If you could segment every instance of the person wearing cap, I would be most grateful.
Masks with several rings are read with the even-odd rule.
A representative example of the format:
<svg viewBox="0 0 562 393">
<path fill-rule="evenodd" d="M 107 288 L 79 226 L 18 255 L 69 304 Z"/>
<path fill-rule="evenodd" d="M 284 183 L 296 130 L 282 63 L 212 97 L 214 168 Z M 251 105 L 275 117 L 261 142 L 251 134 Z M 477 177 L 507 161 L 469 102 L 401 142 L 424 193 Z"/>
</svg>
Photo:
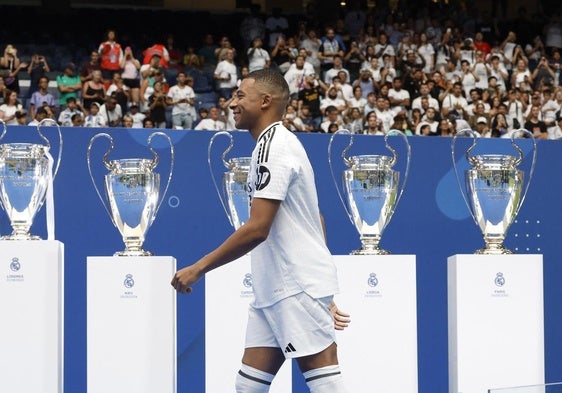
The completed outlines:
<svg viewBox="0 0 562 393">
<path fill-rule="evenodd" d="M 121 124 L 123 114 L 121 106 L 118 103 L 116 97 L 114 95 L 107 97 L 106 101 L 100 108 L 99 114 L 105 119 L 107 119 L 107 123 L 106 123 L 108 127 L 119 127 Z"/>
<path fill-rule="evenodd" d="M 138 104 L 132 104 L 129 109 L 129 112 L 126 114 L 129 116 L 133 119 L 133 123 L 132 128 L 143 128 L 143 121 L 146 117 L 145 113 L 140 112 Z"/>
<path fill-rule="evenodd" d="M 61 111 L 58 118 L 58 122 L 61 126 L 66 127 L 72 127 L 72 117 L 77 114 L 83 115 L 82 109 L 79 105 L 77 99 L 73 97 L 69 97 L 66 102 L 65 109 Z"/>
<path fill-rule="evenodd" d="M 64 65 L 62 74 L 57 76 L 56 80 L 58 89 L 60 93 L 59 98 L 59 104 L 61 108 L 65 107 L 69 98 L 73 98 L 76 100 L 78 97 L 78 93 L 82 88 L 82 84 L 79 76 L 75 74 L 75 67 L 74 63 L 68 63 Z"/>
<path fill-rule="evenodd" d="M 486 118 L 487 117 L 481 116 L 479 118 L 478 116 L 476 123 L 476 127 L 472 128 L 477 131 L 480 136 L 486 136 L 487 132 L 489 131 L 488 122 Z"/>
<path fill-rule="evenodd" d="M 315 129 L 318 129 L 322 118 L 322 113 L 320 109 L 321 97 L 328 88 L 328 86 L 314 73 L 307 73 L 305 77 L 303 88 L 298 92 L 298 103 L 299 109 L 304 105 L 308 106 L 310 110 L 310 113 L 314 120 Z"/>
<path fill-rule="evenodd" d="M 362 92 L 362 97 L 367 98 L 370 92 L 374 92 L 380 88 L 381 76 L 380 71 L 377 69 L 362 68 L 360 71 L 359 78 L 354 81 L 352 85 L 353 88 L 360 87 Z M 376 59 L 372 59 L 373 64 L 379 61 Z"/>
<path fill-rule="evenodd" d="M 95 128 L 105 127 L 107 123 L 104 117 L 99 114 L 100 103 L 96 102 L 92 102 L 89 108 L 89 114 L 85 117 L 84 122 L 84 127 L 88 127 Z"/>
</svg>

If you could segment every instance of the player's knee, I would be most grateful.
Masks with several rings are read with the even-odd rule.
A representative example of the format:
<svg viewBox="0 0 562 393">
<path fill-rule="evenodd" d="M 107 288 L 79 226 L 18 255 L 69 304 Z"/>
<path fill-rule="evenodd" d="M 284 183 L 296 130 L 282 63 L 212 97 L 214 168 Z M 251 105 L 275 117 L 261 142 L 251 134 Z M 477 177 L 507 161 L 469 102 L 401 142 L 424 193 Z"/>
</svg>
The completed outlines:
<svg viewBox="0 0 562 393">
<path fill-rule="evenodd" d="M 311 393 L 346 393 L 347 391 L 344 386 L 339 365 L 332 365 L 330 366 L 314 369 L 303 373 L 304 378 Z"/>
<path fill-rule="evenodd" d="M 242 364 L 241 368 L 238 373 L 236 379 L 236 393 L 265 393 L 269 392 L 270 386 L 273 379 L 274 375 L 265 372 L 246 365 Z"/>
</svg>

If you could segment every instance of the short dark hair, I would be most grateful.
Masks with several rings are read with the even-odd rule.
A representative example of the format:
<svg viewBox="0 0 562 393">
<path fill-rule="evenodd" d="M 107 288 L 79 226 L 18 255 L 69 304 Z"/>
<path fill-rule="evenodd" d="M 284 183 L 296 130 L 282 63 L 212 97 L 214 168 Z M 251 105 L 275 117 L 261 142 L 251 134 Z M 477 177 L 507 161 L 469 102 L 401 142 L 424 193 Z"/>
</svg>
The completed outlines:
<svg viewBox="0 0 562 393">
<path fill-rule="evenodd" d="M 288 100 L 289 96 L 289 87 L 287 82 L 281 73 L 266 68 L 251 72 L 246 78 L 254 79 L 256 83 L 266 86 L 271 93 L 276 92 L 280 93 L 284 99 L 284 100 Z"/>
</svg>

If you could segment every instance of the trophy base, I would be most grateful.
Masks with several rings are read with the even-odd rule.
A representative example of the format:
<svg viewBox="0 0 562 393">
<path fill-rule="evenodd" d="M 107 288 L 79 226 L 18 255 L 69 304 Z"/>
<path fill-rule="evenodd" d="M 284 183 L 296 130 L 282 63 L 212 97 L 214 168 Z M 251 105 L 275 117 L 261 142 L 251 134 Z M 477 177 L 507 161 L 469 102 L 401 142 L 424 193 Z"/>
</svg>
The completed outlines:
<svg viewBox="0 0 562 393">
<path fill-rule="evenodd" d="M 389 251 L 378 248 L 362 248 L 351 252 L 350 255 L 388 255 L 392 254 Z"/>
<path fill-rule="evenodd" d="M 130 257 L 149 256 L 153 256 L 153 253 L 149 251 L 141 250 L 123 250 L 125 251 L 121 251 L 114 253 L 114 256 Z"/>
<path fill-rule="evenodd" d="M 30 240 L 42 240 L 41 237 L 34 235 L 28 234 L 13 234 L 15 233 L 8 235 L 0 237 L 0 240 L 21 241 L 21 240 L 25 241 Z"/>
<path fill-rule="evenodd" d="M 514 254 L 514 252 L 513 251 L 506 248 L 502 245 L 487 245 L 483 248 L 475 251 L 474 254 L 481 255 L 507 255 Z"/>
</svg>

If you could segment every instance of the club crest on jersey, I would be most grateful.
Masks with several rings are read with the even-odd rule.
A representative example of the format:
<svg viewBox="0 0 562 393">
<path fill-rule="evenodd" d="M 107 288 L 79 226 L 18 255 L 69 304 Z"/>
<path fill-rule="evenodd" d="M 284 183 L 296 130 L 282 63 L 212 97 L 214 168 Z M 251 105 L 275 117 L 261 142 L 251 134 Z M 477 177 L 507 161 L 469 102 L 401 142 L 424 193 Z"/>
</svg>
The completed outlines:
<svg viewBox="0 0 562 393">
<path fill-rule="evenodd" d="M 270 172 L 268 168 L 262 165 L 260 165 L 258 169 L 257 178 L 257 183 L 256 181 L 257 186 L 256 189 L 259 190 L 263 190 L 269 183 L 270 182 L 271 176 Z"/>
</svg>

